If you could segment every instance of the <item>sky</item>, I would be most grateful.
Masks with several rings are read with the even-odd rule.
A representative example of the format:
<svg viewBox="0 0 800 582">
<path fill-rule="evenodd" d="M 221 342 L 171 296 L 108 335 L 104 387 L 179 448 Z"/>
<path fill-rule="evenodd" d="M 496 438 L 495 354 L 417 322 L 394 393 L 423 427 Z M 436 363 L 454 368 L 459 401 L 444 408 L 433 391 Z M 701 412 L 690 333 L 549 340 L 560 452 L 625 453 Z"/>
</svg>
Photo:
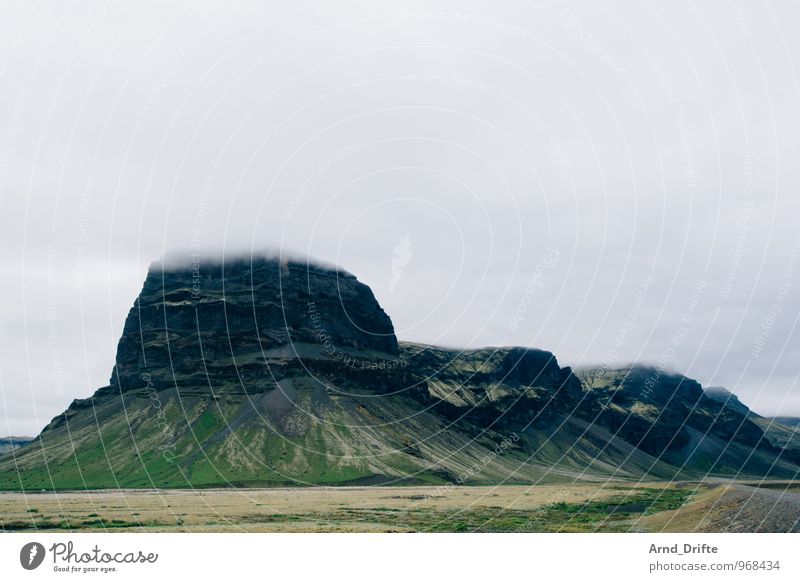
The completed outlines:
<svg viewBox="0 0 800 582">
<path fill-rule="evenodd" d="M 342 266 L 371 286 L 402 339 L 451 346 L 523 345 L 553 351 L 561 364 L 618 366 L 641 361 L 686 374 L 709 386 L 725 386 L 758 413 L 799 415 L 800 309 L 800 40 L 795 31 L 800 9 L 794 0 L 676 2 L 378 1 L 156 2 L 7 0 L 0 26 L 0 303 L 0 434 L 33 435 L 71 402 L 108 383 L 123 323 L 151 263 L 168 251 L 297 253 Z"/>
</svg>

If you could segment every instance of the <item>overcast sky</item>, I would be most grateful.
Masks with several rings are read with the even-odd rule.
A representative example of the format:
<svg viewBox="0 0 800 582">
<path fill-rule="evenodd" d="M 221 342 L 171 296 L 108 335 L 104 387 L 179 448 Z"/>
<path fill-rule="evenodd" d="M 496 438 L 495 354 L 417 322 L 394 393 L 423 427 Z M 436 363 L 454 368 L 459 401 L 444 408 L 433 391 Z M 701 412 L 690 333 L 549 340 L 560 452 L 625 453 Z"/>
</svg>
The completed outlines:
<svg viewBox="0 0 800 582">
<path fill-rule="evenodd" d="M 0 24 L 0 293 L 0 433 L 35 434 L 75 398 L 86 397 L 108 381 L 122 324 L 151 262 L 172 249 L 284 249 L 340 264 L 372 287 L 402 339 L 457 346 L 522 345 L 552 350 L 563 365 L 657 362 L 711 385 L 725 385 L 759 413 L 800 414 L 798 311 L 800 307 L 800 41 L 796 32 L 800 11 L 795 0 L 682 2 L 371 1 L 159 2 L 12 0 L 3 3 Z"/>
</svg>

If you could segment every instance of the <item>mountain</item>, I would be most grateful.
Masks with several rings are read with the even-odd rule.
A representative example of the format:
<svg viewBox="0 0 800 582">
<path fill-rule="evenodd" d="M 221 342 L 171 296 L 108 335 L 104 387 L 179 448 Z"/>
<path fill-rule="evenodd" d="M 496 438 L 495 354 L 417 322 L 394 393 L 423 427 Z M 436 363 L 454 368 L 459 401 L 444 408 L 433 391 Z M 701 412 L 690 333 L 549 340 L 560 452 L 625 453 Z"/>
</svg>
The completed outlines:
<svg viewBox="0 0 800 582">
<path fill-rule="evenodd" d="M 716 401 L 723 403 L 726 407 L 734 410 L 739 414 L 746 416 L 763 431 L 765 439 L 773 446 L 783 451 L 781 457 L 800 464 L 800 430 L 798 426 L 800 420 L 790 417 L 781 417 L 769 418 L 763 417 L 751 411 L 732 393 L 724 387 L 710 387 L 705 389 L 705 394 Z"/>
<path fill-rule="evenodd" d="M 595 396 L 590 405 L 596 414 L 596 421 L 639 448 L 674 466 L 689 470 L 702 476 L 715 475 L 794 476 L 797 468 L 782 447 L 770 440 L 764 430 L 751 418 L 752 412 L 734 397 L 720 400 L 718 391 L 710 394 L 695 380 L 656 367 L 632 366 L 618 369 L 589 368 L 577 371 L 585 389 Z"/>
<path fill-rule="evenodd" d="M 768 419 L 781 424 L 788 427 L 800 427 L 800 418 L 796 417 L 780 416 L 775 417 L 771 417 Z"/>
<path fill-rule="evenodd" d="M 13 450 L 29 444 L 34 439 L 31 437 L 27 437 L 9 436 L 7 437 L 0 437 L 0 455 L 2 455 Z"/>
<path fill-rule="evenodd" d="M 799 470 L 795 459 L 744 411 L 708 397 L 696 381 L 642 366 L 614 369 L 561 367 L 552 352 L 523 348 L 449 349 L 397 341 L 391 321 L 369 288 L 345 270 L 311 263 L 256 256 L 224 262 L 193 258 L 165 260 L 152 265 L 124 325 L 111 378 L 88 399 L 76 400 L 31 443 L 0 459 L 0 489 L 73 489 L 123 487 L 174 487 L 377 484 L 472 484 L 560 482 L 577 480 L 702 478 L 706 474 L 791 477 Z"/>
</svg>

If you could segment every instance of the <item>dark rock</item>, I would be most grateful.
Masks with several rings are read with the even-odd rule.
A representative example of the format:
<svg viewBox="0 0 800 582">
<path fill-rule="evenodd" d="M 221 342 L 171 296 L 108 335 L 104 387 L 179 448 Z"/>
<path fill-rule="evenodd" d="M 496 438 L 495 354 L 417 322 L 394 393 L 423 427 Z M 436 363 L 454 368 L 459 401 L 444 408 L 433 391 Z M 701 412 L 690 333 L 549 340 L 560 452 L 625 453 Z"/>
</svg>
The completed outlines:
<svg viewBox="0 0 800 582">
<path fill-rule="evenodd" d="M 287 262 L 269 258 L 255 257 L 225 262 L 182 262 L 156 263 L 150 269 L 141 292 L 127 318 L 119 344 L 111 383 L 125 390 L 206 384 L 209 380 L 223 384 L 250 384 L 262 378 L 277 380 L 273 375 L 287 361 L 298 358 L 342 361 L 356 353 L 362 354 L 362 359 L 394 360 L 399 352 L 391 321 L 378 304 L 371 290 L 349 273 L 304 262 Z"/>
</svg>

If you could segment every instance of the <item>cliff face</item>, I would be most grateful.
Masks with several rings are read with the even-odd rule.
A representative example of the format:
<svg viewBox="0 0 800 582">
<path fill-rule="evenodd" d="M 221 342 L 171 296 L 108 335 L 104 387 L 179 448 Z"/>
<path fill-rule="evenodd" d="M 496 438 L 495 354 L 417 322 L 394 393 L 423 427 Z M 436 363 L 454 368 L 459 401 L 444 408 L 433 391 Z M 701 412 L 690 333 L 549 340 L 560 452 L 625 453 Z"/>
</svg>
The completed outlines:
<svg viewBox="0 0 800 582">
<path fill-rule="evenodd" d="M 151 267 L 141 292 L 128 315 L 118 347 L 116 364 L 109 383 L 125 391 L 144 387 L 144 378 L 160 387 L 213 384 L 218 388 L 253 388 L 252 383 L 270 384 L 282 376 L 281 368 L 294 359 L 341 361 L 356 354 L 395 359 L 399 351 L 391 320 L 378 304 L 371 290 L 349 273 L 306 263 L 255 257 L 223 263 L 193 262 L 189 259 L 168 264 L 158 263 Z"/>
<path fill-rule="evenodd" d="M 367 286 L 345 271 L 301 262 L 258 258 L 224 262 L 172 261 L 153 265 L 125 323 L 110 383 L 55 417 L 34 442 L 0 459 L 0 489 L 32 488 L 175 487 L 398 483 L 443 484 L 537 483 L 581 479 L 703 478 L 706 474 L 792 477 L 800 470 L 800 443 L 791 429 L 757 424 L 767 420 L 706 396 L 697 381 L 643 367 L 574 371 L 559 365 L 553 353 L 523 347 L 456 350 L 397 342 L 391 321 Z"/>
</svg>

